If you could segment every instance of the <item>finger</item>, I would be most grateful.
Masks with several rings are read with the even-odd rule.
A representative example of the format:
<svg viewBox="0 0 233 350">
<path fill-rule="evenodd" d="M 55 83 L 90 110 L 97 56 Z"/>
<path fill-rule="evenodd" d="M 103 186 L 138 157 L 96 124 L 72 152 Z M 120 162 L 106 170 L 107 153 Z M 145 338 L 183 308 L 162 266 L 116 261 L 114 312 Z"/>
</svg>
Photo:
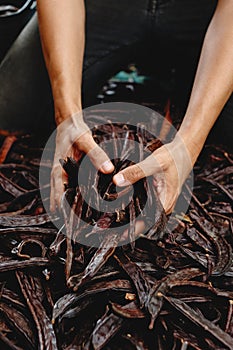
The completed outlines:
<svg viewBox="0 0 233 350">
<path fill-rule="evenodd" d="M 51 175 L 51 186 L 50 205 L 50 210 L 54 212 L 56 209 L 56 207 L 60 208 L 61 198 L 64 192 L 64 183 L 67 179 L 67 176 L 62 168 L 60 164 L 58 166 L 58 164 L 54 166 Z"/>
<path fill-rule="evenodd" d="M 163 178 L 160 178 L 155 180 L 154 183 L 158 194 L 158 196 L 166 214 L 168 215 L 169 214 L 174 210 L 177 199 L 179 194 L 178 195 L 178 191 L 174 193 L 174 188 L 169 188 L 167 181 Z"/>
<path fill-rule="evenodd" d="M 66 182 L 67 176 L 65 176 L 64 170 L 63 172 L 62 170 L 61 175 L 57 176 L 55 184 L 55 194 L 54 194 L 56 206 L 60 209 L 61 203 L 61 199 L 64 193 L 65 188 L 64 187 L 64 183 Z"/>
<path fill-rule="evenodd" d="M 167 194 L 167 188 L 165 178 L 157 176 L 156 175 L 156 179 L 153 179 L 153 183 L 156 189 L 158 196 L 163 207 L 165 207 Z"/>
<path fill-rule="evenodd" d="M 59 187 L 58 185 L 60 184 L 58 182 L 55 188 L 56 188 L 56 190 L 54 195 L 54 199 L 55 201 L 56 207 L 60 209 L 61 201 L 62 196 L 64 192 L 63 184 L 61 182 Z"/>
<path fill-rule="evenodd" d="M 51 187 L 50 198 L 50 210 L 51 212 L 55 212 L 56 210 L 56 208 L 60 208 L 61 199 L 62 195 L 64 192 L 63 185 L 62 181 L 58 181 L 56 180 L 54 181 L 53 182 L 53 186 Z"/>
<path fill-rule="evenodd" d="M 55 205 L 54 190 L 54 183 L 53 178 L 51 175 L 50 186 L 51 184 L 50 195 L 50 212 L 53 213 L 55 212 L 56 204 Z"/>
<path fill-rule="evenodd" d="M 89 148 L 87 152 L 86 153 L 95 167 L 97 169 L 100 171 L 105 174 L 112 173 L 114 169 L 114 166 L 107 155 L 95 142 L 92 137 L 92 139 L 94 143 L 90 144 L 89 143 Z"/>
<path fill-rule="evenodd" d="M 80 122 L 81 119 L 77 118 L 74 116 L 71 121 L 72 128 L 71 129 L 72 133 L 71 138 L 71 149 L 77 149 L 82 152 L 88 155 L 91 161 L 96 168 L 102 172 L 107 174 L 113 172 L 114 168 L 112 163 L 107 155 L 96 143 L 93 138 L 90 130 L 86 124 L 82 121 Z"/>
<path fill-rule="evenodd" d="M 144 232 L 145 228 L 145 224 L 144 221 L 140 220 L 138 220 L 137 222 L 136 220 L 135 227 L 135 239 L 137 239 L 140 235 L 140 234 Z M 128 239 L 129 238 L 128 234 L 129 230 L 127 230 L 129 229 L 125 230 L 122 236 L 121 241 L 124 241 Z"/>
<path fill-rule="evenodd" d="M 162 169 L 159 164 L 156 160 L 155 156 L 152 154 L 144 160 L 143 161 L 139 163 L 129 167 L 120 172 L 113 177 L 113 180 L 116 185 L 121 187 L 129 185 L 134 183 L 145 177 L 153 175 L 156 172 L 162 172 Z"/>
</svg>

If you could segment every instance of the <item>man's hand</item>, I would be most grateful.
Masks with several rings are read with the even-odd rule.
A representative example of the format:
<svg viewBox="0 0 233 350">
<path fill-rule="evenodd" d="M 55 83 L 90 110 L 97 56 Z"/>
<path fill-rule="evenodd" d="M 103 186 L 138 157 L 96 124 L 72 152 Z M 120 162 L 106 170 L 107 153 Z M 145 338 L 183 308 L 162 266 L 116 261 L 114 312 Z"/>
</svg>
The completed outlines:
<svg viewBox="0 0 233 350">
<path fill-rule="evenodd" d="M 76 114 L 59 125 L 57 129 L 56 144 L 53 167 L 51 174 L 51 184 L 50 205 L 50 209 L 53 213 L 57 206 L 59 209 L 62 195 L 64 191 L 64 184 L 67 180 L 67 176 L 62 168 L 59 160 L 64 159 L 69 156 L 77 160 L 79 160 L 83 153 L 87 154 L 95 167 L 102 172 L 107 174 L 113 172 L 114 167 L 105 152 L 97 145 L 92 136 L 91 132 L 79 114 Z"/>
<path fill-rule="evenodd" d="M 147 158 L 141 162 L 125 169 L 114 176 L 113 180 L 116 185 L 121 186 L 125 186 L 136 182 L 144 177 L 150 176 L 154 176 L 154 184 L 157 190 L 160 199 L 165 211 L 167 214 L 171 213 L 174 208 L 183 184 L 190 172 L 194 163 L 190 156 L 189 152 L 181 140 L 177 138 L 169 144 L 163 146 L 155 151 Z"/>
</svg>

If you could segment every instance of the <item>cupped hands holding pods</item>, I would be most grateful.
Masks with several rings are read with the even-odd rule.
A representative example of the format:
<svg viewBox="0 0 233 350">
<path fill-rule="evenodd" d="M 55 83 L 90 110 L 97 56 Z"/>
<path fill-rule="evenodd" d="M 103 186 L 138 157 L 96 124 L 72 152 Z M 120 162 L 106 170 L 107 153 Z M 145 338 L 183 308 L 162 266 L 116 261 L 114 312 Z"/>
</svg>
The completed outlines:
<svg viewBox="0 0 233 350">
<path fill-rule="evenodd" d="M 183 182 L 200 152 L 211 129 L 220 113 L 233 91 L 233 48 L 232 44 L 233 30 L 232 16 L 233 12 L 233 2 L 225 0 L 219 0 L 214 14 L 208 27 L 203 44 L 192 92 L 186 113 L 178 134 L 182 140 L 163 147 L 154 154 L 156 162 L 151 158 L 141 165 L 127 170 L 115 177 L 115 182 L 123 187 L 124 181 L 132 183 L 146 175 L 156 175 L 156 183 L 166 212 L 170 212 L 173 208 Z M 70 116 L 82 111 L 81 92 L 82 73 L 85 35 L 85 15 L 84 2 L 73 0 L 66 2 L 61 2 L 54 8 L 53 3 L 38 0 L 39 24 L 43 50 L 52 88 L 55 110 L 55 118 L 58 124 Z M 55 209 L 55 203 L 59 204 L 60 193 L 62 186 L 62 170 L 58 168 L 58 158 L 64 158 L 70 145 L 70 137 L 67 131 L 58 131 L 56 150 L 52 175 L 51 210 Z M 71 149 L 71 155 L 80 154 L 80 151 L 87 153 L 95 148 L 95 144 L 90 134 L 86 132 Z M 98 149 L 97 154 L 93 159 L 95 164 L 101 169 L 102 164 L 109 159 Z M 113 170 L 109 162 L 109 173 Z M 188 157 L 184 156 L 187 150 Z M 77 22 L 77 14 L 79 14 L 79 19 Z M 162 179 L 159 177 L 162 172 Z"/>
</svg>

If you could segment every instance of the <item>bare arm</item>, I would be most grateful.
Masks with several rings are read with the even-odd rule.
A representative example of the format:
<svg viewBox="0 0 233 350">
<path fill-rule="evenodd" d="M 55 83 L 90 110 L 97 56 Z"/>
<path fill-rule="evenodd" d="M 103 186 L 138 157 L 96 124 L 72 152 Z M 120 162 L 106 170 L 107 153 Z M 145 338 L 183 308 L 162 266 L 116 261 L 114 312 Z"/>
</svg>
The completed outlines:
<svg viewBox="0 0 233 350">
<path fill-rule="evenodd" d="M 38 7 L 39 25 L 43 50 L 52 88 L 55 108 L 55 117 L 58 124 L 67 117 L 81 110 L 81 91 L 82 71 L 84 47 L 84 37 L 85 17 L 84 0 L 37 0 Z"/>
<path fill-rule="evenodd" d="M 233 91 L 233 0 L 219 0 L 216 11 L 212 19 L 205 37 L 200 59 L 190 100 L 183 122 L 179 131 L 179 135 L 183 137 L 184 141 L 188 148 L 194 161 L 195 161 L 212 127 L 225 104 Z"/>
<path fill-rule="evenodd" d="M 219 0 L 217 7 L 206 34 L 189 104 L 183 121 L 181 126 L 174 141 L 169 144 L 162 147 L 155 152 L 143 162 L 128 168 L 114 176 L 114 182 L 120 186 L 125 186 L 128 182 L 133 183 L 145 176 L 154 175 L 157 182 L 157 188 L 166 212 L 171 212 L 174 206 L 181 189 L 183 183 L 188 175 L 198 156 L 212 127 L 233 90 L 233 0 Z"/>
<path fill-rule="evenodd" d="M 59 208 L 63 191 L 63 185 L 66 180 L 66 176 L 61 167 L 59 159 L 69 156 L 78 159 L 83 152 L 87 154 L 97 169 L 104 173 L 108 173 L 112 172 L 114 168 L 108 157 L 105 153 L 95 142 L 89 129 L 83 120 L 81 98 L 81 90 L 85 32 L 85 12 L 83 0 L 38 0 L 38 5 L 39 25 L 42 45 L 47 68 L 52 88 L 55 111 L 55 118 L 58 125 L 56 137 L 56 146 L 52 171 L 51 176 L 51 184 L 50 207 L 51 211 L 55 210 L 56 206 Z"/>
</svg>

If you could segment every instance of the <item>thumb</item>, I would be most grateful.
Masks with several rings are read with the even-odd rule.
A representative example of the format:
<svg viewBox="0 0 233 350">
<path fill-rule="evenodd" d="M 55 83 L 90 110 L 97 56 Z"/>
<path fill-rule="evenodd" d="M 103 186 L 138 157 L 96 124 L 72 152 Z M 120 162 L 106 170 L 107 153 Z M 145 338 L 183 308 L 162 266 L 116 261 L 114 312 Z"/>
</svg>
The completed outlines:
<svg viewBox="0 0 233 350">
<path fill-rule="evenodd" d="M 86 153 L 95 167 L 97 169 L 103 173 L 105 174 L 112 173 L 114 170 L 114 166 L 105 152 L 96 144 L 94 140 L 93 141 L 93 142 L 89 147 L 85 153 Z"/>
<path fill-rule="evenodd" d="M 154 155 L 152 153 L 151 155 L 141 162 L 129 167 L 118 173 L 113 177 L 113 180 L 116 185 L 121 187 L 129 185 L 134 183 L 145 177 L 153 175 L 156 172 L 161 172 L 162 170 Z"/>
<path fill-rule="evenodd" d="M 86 123 L 84 122 L 82 112 L 73 115 L 58 126 L 58 134 L 61 140 L 62 139 L 68 138 L 68 143 L 70 143 L 71 147 L 75 148 L 80 151 L 88 155 L 91 161 L 96 168 L 102 172 L 107 174 L 113 172 L 114 168 L 112 163 L 109 158 L 103 150 L 97 145 L 92 136 L 91 131 Z"/>
</svg>

